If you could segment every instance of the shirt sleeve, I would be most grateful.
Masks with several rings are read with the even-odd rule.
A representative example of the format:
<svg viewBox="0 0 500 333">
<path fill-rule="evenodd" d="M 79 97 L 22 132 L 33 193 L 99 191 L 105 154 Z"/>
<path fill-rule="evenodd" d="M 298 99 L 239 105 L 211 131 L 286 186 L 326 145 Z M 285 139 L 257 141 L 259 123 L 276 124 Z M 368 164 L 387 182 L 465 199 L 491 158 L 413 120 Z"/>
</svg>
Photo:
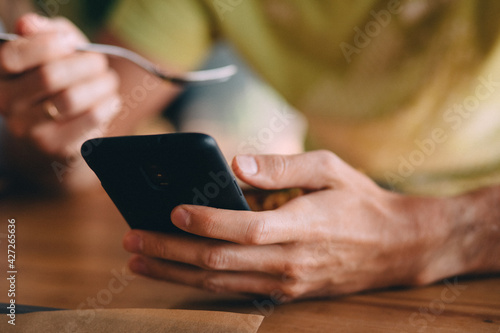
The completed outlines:
<svg viewBox="0 0 500 333">
<path fill-rule="evenodd" d="M 212 43 L 213 30 L 211 17 L 207 10 L 199 1 L 193 0 L 119 0 L 113 9 L 107 24 L 109 30 L 127 46 L 144 54 L 155 61 L 177 67 L 181 70 L 189 70 L 198 67 L 208 52 Z"/>
</svg>

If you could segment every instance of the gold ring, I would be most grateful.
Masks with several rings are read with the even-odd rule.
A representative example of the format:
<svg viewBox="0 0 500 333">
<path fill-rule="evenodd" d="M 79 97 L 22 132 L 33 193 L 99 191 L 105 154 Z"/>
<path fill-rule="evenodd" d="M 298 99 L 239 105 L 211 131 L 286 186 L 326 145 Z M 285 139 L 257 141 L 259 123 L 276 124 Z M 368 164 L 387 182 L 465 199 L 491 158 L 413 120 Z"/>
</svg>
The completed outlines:
<svg viewBox="0 0 500 333">
<path fill-rule="evenodd" d="M 42 107 L 45 115 L 48 119 L 55 121 L 59 121 L 61 119 L 62 115 L 57 108 L 54 103 L 50 100 L 47 100 L 42 103 Z"/>
</svg>

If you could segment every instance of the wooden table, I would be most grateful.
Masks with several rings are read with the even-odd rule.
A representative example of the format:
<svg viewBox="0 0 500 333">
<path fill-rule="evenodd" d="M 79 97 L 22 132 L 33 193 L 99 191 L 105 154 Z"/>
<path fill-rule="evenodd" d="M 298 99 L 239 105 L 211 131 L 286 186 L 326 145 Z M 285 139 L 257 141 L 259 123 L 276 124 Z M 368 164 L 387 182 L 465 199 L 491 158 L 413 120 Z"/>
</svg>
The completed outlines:
<svg viewBox="0 0 500 333">
<path fill-rule="evenodd" d="M 166 308 L 231 311 L 245 313 L 258 313 L 266 316 L 259 332 L 485 332 L 500 333 L 500 275 L 453 279 L 424 288 L 379 291 L 339 298 L 305 301 L 277 306 L 272 299 L 253 300 L 237 295 L 217 295 L 187 287 L 133 276 L 124 269 L 129 254 L 122 249 L 122 237 L 128 227 L 104 192 L 97 190 L 85 195 L 61 198 L 0 198 L 0 277 L 0 302 L 8 302 L 7 265 L 7 247 L 8 219 L 16 219 L 16 303 L 70 309 L 85 308 Z"/>
</svg>

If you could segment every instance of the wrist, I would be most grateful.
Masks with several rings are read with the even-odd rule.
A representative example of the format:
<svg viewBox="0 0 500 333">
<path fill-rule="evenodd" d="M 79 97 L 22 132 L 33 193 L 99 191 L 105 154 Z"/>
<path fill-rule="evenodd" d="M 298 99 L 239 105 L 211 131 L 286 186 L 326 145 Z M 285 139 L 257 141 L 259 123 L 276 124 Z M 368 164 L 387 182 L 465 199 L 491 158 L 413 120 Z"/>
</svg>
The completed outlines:
<svg viewBox="0 0 500 333">
<path fill-rule="evenodd" d="M 416 249 L 413 259 L 416 263 L 413 284 L 420 285 L 428 284 L 452 276 L 467 274 L 500 271 L 500 214 L 500 187 L 485 189 L 455 197 L 445 198 L 406 198 L 407 204 L 410 208 L 407 213 L 416 225 Z"/>
<path fill-rule="evenodd" d="M 452 210 L 452 220 L 453 232 L 459 242 L 460 250 L 461 260 L 465 269 L 462 273 L 480 273 L 500 271 L 500 186 L 486 188 L 454 198 L 450 198 Z"/>
<path fill-rule="evenodd" d="M 445 276 L 453 275 L 450 271 L 450 267 L 458 268 L 453 257 L 454 251 L 448 251 L 450 237 L 452 228 L 450 224 L 449 209 L 447 199 L 441 198 L 415 197 L 411 196 L 401 196 L 398 204 L 401 210 L 402 217 L 407 223 L 408 232 L 411 233 L 410 243 L 404 250 L 404 254 L 407 276 L 405 281 L 410 285 L 425 285 L 436 281 Z"/>
</svg>

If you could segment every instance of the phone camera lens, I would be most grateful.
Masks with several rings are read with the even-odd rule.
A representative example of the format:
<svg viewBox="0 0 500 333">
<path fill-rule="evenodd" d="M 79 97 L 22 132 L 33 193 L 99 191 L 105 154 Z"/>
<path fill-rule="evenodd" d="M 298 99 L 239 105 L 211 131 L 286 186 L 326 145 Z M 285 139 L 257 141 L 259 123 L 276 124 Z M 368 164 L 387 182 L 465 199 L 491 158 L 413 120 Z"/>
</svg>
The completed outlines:
<svg viewBox="0 0 500 333">
<path fill-rule="evenodd" d="M 160 165 L 155 163 L 150 163 L 152 164 L 147 164 L 142 167 L 142 169 L 146 177 L 153 186 L 158 187 L 165 187 L 170 184 L 169 175 L 167 171 Z"/>
</svg>

